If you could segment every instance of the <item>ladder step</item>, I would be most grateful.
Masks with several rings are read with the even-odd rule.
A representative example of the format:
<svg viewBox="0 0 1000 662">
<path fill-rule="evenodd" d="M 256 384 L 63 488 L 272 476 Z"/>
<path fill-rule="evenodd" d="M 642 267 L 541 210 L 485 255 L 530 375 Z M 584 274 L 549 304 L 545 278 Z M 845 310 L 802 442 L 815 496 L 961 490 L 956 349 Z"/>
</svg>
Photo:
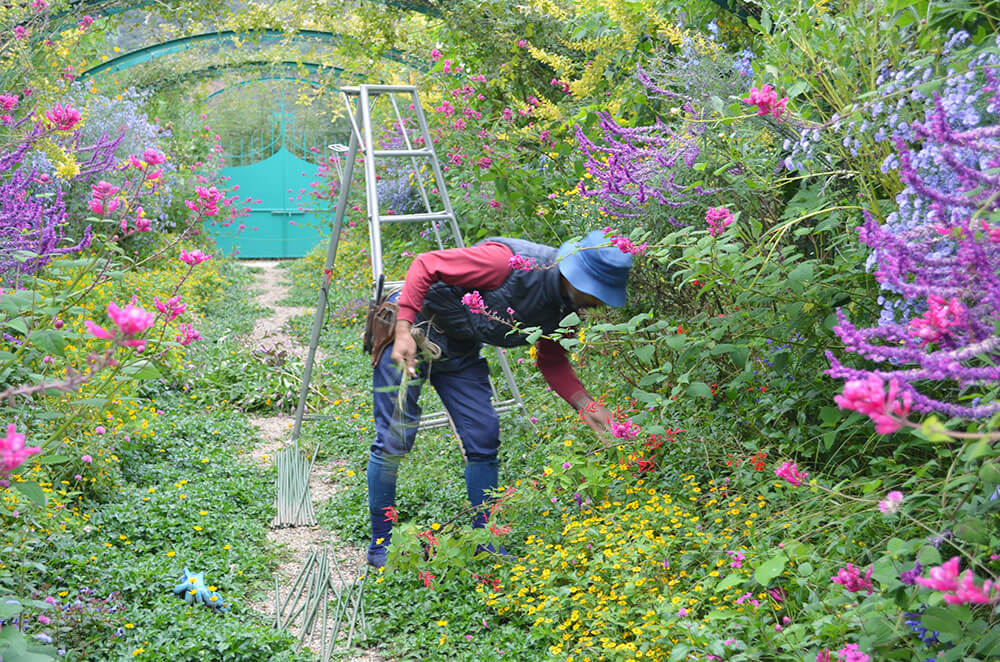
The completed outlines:
<svg viewBox="0 0 1000 662">
<path fill-rule="evenodd" d="M 423 149 L 405 150 L 373 150 L 372 155 L 375 157 L 403 157 L 416 158 L 425 157 L 423 158 L 434 156 L 434 151 L 424 148 Z"/>
<path fill-rule="evenodd" d="M 430 429 L 449 426 L 449 422 L 447 414 L 443 410 L 422 416 L 419 425 L 419 430 Z M 503 414 L 520 408 L 519 404 L 514 398 L 502 401 L 496 402 L 493 407 L 498 414 Z"/>
<path fill-rule="evenodd" d="M 370 93 L 415 93 L 417 87 L 410 85 L 365 85 Z M 360 87 L 356 86 L 347 86 L 339 88 L 343 93 L 354 95 L 360 94 Z"/>
<path fill-rule="evenodd" d="M 380 215 L 379 222 L 383 223 L 398 222 L 416 222 L 423 221 L 450 220 L 454 215 L 450 212 L 443 211 L 439 212 L 408 214 Z"/>
</svg>

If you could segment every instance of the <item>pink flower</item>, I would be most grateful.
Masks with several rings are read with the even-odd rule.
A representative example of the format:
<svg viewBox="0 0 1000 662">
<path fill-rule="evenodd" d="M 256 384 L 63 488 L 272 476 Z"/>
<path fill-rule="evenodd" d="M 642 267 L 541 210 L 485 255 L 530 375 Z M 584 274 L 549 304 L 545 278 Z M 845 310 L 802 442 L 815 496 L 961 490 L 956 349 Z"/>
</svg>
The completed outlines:
<svg viewBox="0 0 1000 662">
<path fill-rule="evenodd" d="M 144 150 L 142 159 L 149 165 L 158 165 L 163 163 L 166 161 L 166 157 L 158 150 L 152 148 Z"/>
<path fill-rule="evenodd" d="M 716 207 L 708 209 L 705 217 L 706 223 L 709 227 L 709 234 L 714 237 L 723 233 L 728 226 L 732 223 L 734 218 L 732 213 L 725 207 Z"/>
<path fill-rule="evenodd" d="M 186 305 L 180 302 L 180 296 L 174 296 L 165 302 L 161 302 L 157 297 L 154 297 L 154 304 L 158 311 L 162 313 L 166 316 L 166 321 L 171 321 L 186 311 Z"/>
<path fill-rule="evenodd" d="M 15 38 L 19 40 L 23 40 L 27 38 L 28 34 L 27 30 L 24 26 L 18 25 L 14 27 L 13 31 Z"/>
<path fill-rule="evenodd" d="M 986 580 L 981 587 L 975 586 L 973 570 L 968 570 L 963 574 L 959 575 L 960 565 L 960 558 L 956 556 L 940 566 L 931 569 L 929 578 L 917 577 L 915 581 L 923 586 L 944 593 L 944 601 L 949 604 L 988 604 L 1000 600 L 1000 594 L 990 597 L 997 585 L 990 580 Z"/>
<path fill-rule="evenodd" d="M 90 209 L 96 214 L 103 214 L 104 210 L 103 203 L 98 199 L 91 199 L 88 204 Z"/>
<path fill-rule="evenodd" d="M 81 461 L 88 464 L 92 462 L 92 457 L 89 455 L 85 455 L 81 457 Z"/>
<path fill-rule="evenodd" d="M 786 480 L 794 486 L 799 487 L 808 477 L 808 473 L 798 471 L 797 467 L 797 463 L 793 463 L 789 461 L 785 461 L 779 468 L 774 471 L 775 475 Z"/>
<path fill-rule="evenodd" d="M 611 421 L 611 429 L 613 437 L 629 440 L 635 440 L 639 435 L 641 431 L 641 427 L 633 423 L 631 419 L 625 419 L 625 422 Z"/>
<path fill-rule="evenodd" d="M 184 323 L 180 325 L 180 329 L 181 333 L 176 336 L 177 342 L 185 346 L 190 345 L 192 342 L 201 338 L 200 333 L 194 329 L 192 325 Z"/>
<path fill-rule="evenodd" d="M 730 567 L 737 568 L 742 568 L 742 562 L 747 557 L 742 552 L 738 551 L 729 551 L 728 553 L 733 560 L 730 564 Z"/>
<path fill-rule="evenodd" d="M 611 243 L 624 253 L 628 253 L 636 255 L 641 255 L 645 253 L 648 247 L 647 242 L 643 242 L 641 245 L 637 246 L 628 238 L 623 236 L 614 236 L 610 238 Z"/>
<path fill-rule="evenodd" d="M 446 117 L 449 117 L 454 114 L 455 110 L 453 105 L 448 101 L 446 100 L 441 103 L 441 105 L 435 108 L 435 111 L 441 113 Z"/>
<path fill-rule="evenodd" d="M 95 199 L 104 200 L 112 197 L 120 191 L 120 188 L 102 180 L 95 184 L 91 185 L 92 195 Z"/>
<path fill-rule="evenodd" d="M 431 56 L 432 61 L 436 61 L 440 59 L 442 57 L 442 53 L 439 49 L 435 48 L 431 51 L 430 57 Z"/>
<path fill-rule="evenodd" d="M 684 608 L 680 608 L 678 612 L 678 616 L 681 618 L 686 618 L 689 614 L 688 610 Z"/>
<path fill-rule="evenodd" d="M 182 261 L 191 266 L 194 266 L 211 258 L 213 256 L 205 254 L 198 249 L 195 249 L 190 252 L 187 252 L 183 249 L 181 249 L 180 258 Z"/>
<path fill-rule="evenodd" d="M 897 512 L 900 504 L 905 496 L 899 491 L 890 491 L 886 496 L 885 500 L 881 501 L 878 505 L 879 510 L 884 514 L 891 515 Z"/>
<path fill-rule="evenodd" d="M 851 380 L 845 383 L 843 394 L 835 396 L 834 400 L 841 409 L 853 410 L 867 415 L 876 423 L 875 430 L 880 434 L 887 434 L 897 431 L 901 426 L 900 419 L 905 419 L 910 409 L 912 398 L 910 391 L 903 391 L 900 402 L 896 400 L 899 395 L 899 385 L 896 379 L 890 379 L 888 395 L 884 389 L 884 382 L 875 374 L 863 380 Z"/>
<path fill-rule="evenodd" d="M 147 179 L 151 181 L 158 180 L 162 174 L 162 169 L 158 169 L 154 170 L 147 171 Z"/>
<path fill-rule="evenodd" d="M 767 84 L 763 84 L 760 88 L 751 88 L 748 98 L 742 100 L 743 102 L 758 107 L 758 115 L 762 116 L 771 114 L 776 118 L 780 118 L 786 110 L 787 97 L 778 100 L 776 91 Z"/>
<path fill-rule="evenodd" d="M 98 435 L 103 435 L 106 433 L 106 429 L 103 426 L 100 425 L 96 426 L 94 432 Z"/>
<path fill-rule="evenodd" d="M 869 662 L 870 658 L 867 654 L 860 650 L 859 646 L 856 644 L 847 644 L 845 647 L 837 651 L 836 654 L 841 662 Z"/>
<path fill-rule="evenodd" d="M 501 204 L 495 199 L 491 199 L 489 205 L 491 208 L 495 208 L 496 209 L 501 207 Z"/>
<path fill-rule="evenodd" d="M 951 334 L 950 328 L 961 324 L 966 312 L 964 305 L 955 297 L 948 301 L 936 295 L 929 295 L 927 303 L 929 308 L 924 315 L 910 321 L 908 330 L 911 335 L 922 340 L 922 346 L 938 342 L 946 336 Z"/>
<path fill-rule="evenodd" d="M 45 113 L 45 117 L 54 125 L 56 129 L 63 131 L 68 131 L 74 128 L 81 119 L 80 112 L 68 105 L 63 106 L 57 103 Z"/>
<path fill-rule="evenodd" d="M 928 588 L 943 592 L 952 592 L 957 590 L 959 577 L 960 561 L 959 557 L 957 555 L 940 566 L 930 569 L 929 578 L 917 577 L 916 582 Z"/>
<path fill-rule="evenodd" d="M 510 267 L 515 270 L 521 270 L 528 271 L 534 269 L 537 265 L 535 258 L 527 257 L 517 254 L 513 254 L 508 261 Z"/>
<path fill-rule="evenodd" d="M 951 604 L 964 604 L 968 603 L 981 604 L 990 604 L 1000 599 L 1000 595 L 993 597 L 989 597 L 996 585 L 990 580 L 986 580 L 981 588 L 976 586 L 974 582 L 974 576 L 972 570 L 966 570 L 962 578 L 961 583 L 953 595 L 944 595 L 944 602 Z"/>
<path fill-rule="evenodd" d="M 133 304 L 126 305 L 125 308 L 119 308 L 114 302 L 110 302 L 107 307 L 108 314 L 115 323 L 120 331 L 126 336 L 130 338 L 142 333 L 153 325 L 155 320 L 154 315 Z"/>
<path fill-rule="evenodd" d="M 492 159 L 487 156 L 483 156 L 477 161 L 477 165 L 483 170 L 489 169 L 492 163 Z"/>
<path fill-rule="evenodd" d="M 820 650 L 817 654 L 816 658 L 816 662 L 831 662 L 831 655 L 828 649 L 825 648 Z"/>
<path fill-rule="evenodd" d="M 873 566 L 870 566 L 865 576 L 861 577 L 858 569 L 854 567 L 850 562 L 846 567 L 839 570 L 836 576 L 831 577 L 831 582 L 840 584 L 848 591 L 853 593 L 865 590 L 870 595 L 873 591 L 873 586 L 870 578 L 873 571 Z"/>
<path fill-rule="evenodd" d="M 114 334 L 100 326 L 99 326 L 90 320 L 86 320 L 84 323 L 89 332 L 97 338 L 108 339 L 114 338 Z"/>
<path fill-rule="evenodd" d="M 88 15 L 84 15 L 81 19 L 78 24 L 80 27 L 81 31 L 86 30 L 94 21 L 93 17 Z"/>
<path fill-rule="evenodd" d="M 19 96 L 9 93 L 0 95 L 0 109 L 7 111 L 12 110 L 17 107 L 19 100 Z"/>
<path fill-rule="evenodd" d="M 523 39 L 522 39 L 517 42 L 518 47 L 523 48 L 525 48 L 528 44 L 527 40 Z"/>
<path fill-rule="evenodd" d="M 41 447 L 24 447 L 25 435 L 17 433 L 15 424 L 9 424 L 6 436 L 0 440 L 0 475 L 7 475 L 24 462 L 30 456 L 41 452 Z"/>
<path fill-rule="evenodd" d="M 461 301 L 464 305 L 469 308 L 472 313 L 479 314 L 486 314 L 487 310 L 481 295 L 477 290 L 464 294 Z"/>
</svg>

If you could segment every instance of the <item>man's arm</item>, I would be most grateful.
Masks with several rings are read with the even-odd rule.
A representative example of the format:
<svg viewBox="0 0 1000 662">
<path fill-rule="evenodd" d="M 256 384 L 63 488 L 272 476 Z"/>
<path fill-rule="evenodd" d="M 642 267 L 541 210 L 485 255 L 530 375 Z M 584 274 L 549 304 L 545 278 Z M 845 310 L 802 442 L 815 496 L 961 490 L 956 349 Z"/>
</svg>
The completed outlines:
<svg viewBox="0 0 1000 662">
<path fill-rule="evenodd" d="M 610 430 L 611 414 L 604 406 L 600 405 L 589 395 L 576 375 L 567 357 L 565 349 L 556 342 L 546 339 L 540 339 L 537 345 L 537 366 L 551 388 L 579 412 L 582 421 L 594 430 L 599 437 Z"/>
<path fill-rule="evenodd" d="M 430 286 L 439 281 L 464 288 L 485 289 L 494 289 L 502 284 L 512 271 L 509 262 L 512 253 L 508 247 L 498 242 L 487 242 L 473 247 L 433 251 L 419 255 L 410 266 L 400 296 L 395 335 L 391 359 L 407 369 L 411 375 L 415 377 L 416 359 L 416 344 L 409 332 L 423 304 L 423 301 Z"/>
</svg>

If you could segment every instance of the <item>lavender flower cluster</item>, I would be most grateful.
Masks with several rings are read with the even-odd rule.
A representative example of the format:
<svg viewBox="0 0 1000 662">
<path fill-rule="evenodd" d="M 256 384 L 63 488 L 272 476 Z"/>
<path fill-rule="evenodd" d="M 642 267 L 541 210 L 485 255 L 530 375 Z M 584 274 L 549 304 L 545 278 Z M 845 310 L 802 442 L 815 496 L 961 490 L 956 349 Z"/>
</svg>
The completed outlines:
<svg viewBox="0 0 1000 662">
<path fill-rule="evenodd" d="M 635 218 L 642 215 L 646 206 L 651 202 L 671 208 L 683 207 L 692 203 L 696 196 L 711 194 L 718 191 L 697 186 L 692 187 L 678 181 L 682 163 L 688 170 L 694 167 L 699 151 L 696 140 L 701 131 L 696 125 L 677 132 L 659 119 L 653 125 L 631 128 L 621 126 L 607 112 L 599 112 L 599 125 L 603 132 L 603 144 L 599 145 L 589 139 L 580 127 L 576 129 L 576 139 L 586 158 L 586 167 L 598 187 L 590 188 L 583 179 L 579 185 L 580 196 L 600 198 L 602 211 L 619 218 Z M 688 104 L 684 110 L 693 116 L 696 111 Z"/>
<path fill-rule="evenodd" d="M 897 136 L 895 154 L 910 209 L 921 211 L 902 220 L 897 213 L 881 226 L 868 214 L 860 232 L 861 241 L 873 249 L 876 279 L 887 289 L 898 293 L 910 311 L 902 321 L 884 321 L 875 328 L 857 328 L 838 310 L 839 323 L 834 329 L 849 350 L 871 361 L 891 363 L 892 368 L 871 370 L 849 369 L 828 352 L 831 377 L 860 381 L 874 376 L 891 383 L 894 379 L 902 393 L 908 393 L 915 410 L 973 419 L 989 417 L 1000 410 L 1000 402 L 981 403 L 978 398 L 961 405 L 919 392 L 914 383 L 923 383 L 938 393 L 943 388 L 993 387 L 1000 379 L 1000 337 L 994 333 L 1000 314 L 1000 228 L 986 219 L 1000 210 L 1000 123 L 997 111 L 1000 106 L 1000 63 L 976 73 L 983 79 L 979 93 L 993 123 L 970 128 L 964 119 L 955 121 L 955 104 L 936 92 L 932 94 L 932 107 L 924 120 L 909 124 L 909 140 Z"/>
<path fill-rule="evenodd" d="M 992 112 L 978 84 L 979 71 L 1000 64 L 1000 53 L 984 49 L 959 69 L 957 61 L 969 39 L 968 32 L 952 32 L 937 59 L 937 66 L 927 62 L 899 69 L 885 68 L 876 79 L 877 93 L 874 100 L 852 104 L 844 112 L 833 116 L 828 127 L 805 129 L 797 140 L 786 139 L 782 148 L 789 153 L 783 163 L 788 170 L 805 172 L 829 141 L 836 141 L 854 158 L 874 149 L 879 155 L 898 138 L 912 140 L 911 124 L 915 120 L 926 120 L 932 109 L 932 88 L 938 87 L 937 79 L 941 78 L 938 93 L 944 101 L 949 123 L 954 127 L 973 128 L 978 125 L 984 112 Z M 906 200 L 897 200 L 900 206 L 898 217 L 902 220 L 921 216 L 921 210 L 909 208 Z M 891 153 L 882 162 L 882 172 L 886 173 L 898 166 L 895 154 Z M 933 151 L 922 155 L 933 161 Z M 944 75 L 939 74 L 939 68 L 944 68 Z M 995 45 L 1000 46 L 1000 36 Z"/>
</svg>

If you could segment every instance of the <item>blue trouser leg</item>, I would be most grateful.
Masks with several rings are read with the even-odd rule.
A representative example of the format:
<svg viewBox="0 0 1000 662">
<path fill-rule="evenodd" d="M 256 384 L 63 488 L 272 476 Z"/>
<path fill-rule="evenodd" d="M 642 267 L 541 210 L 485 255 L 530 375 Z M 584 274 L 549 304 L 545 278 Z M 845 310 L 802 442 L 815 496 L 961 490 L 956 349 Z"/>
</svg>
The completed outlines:
<svg viewBox="0 0 1000 662">
<path fill-rule="evenodd" d="M 392 522 L 388 515 L 387 509 L 395 506 L 395 498 L 398 469 L 403 456 L 399 455 L 387 455 L 380 452 L 372 452 L 368 461 L 367 475 L 369 507 L 372 529 L 369 553 L 378 552 L 386 549 L 391 542 Z"/>
<path fill-rule="evenodd" d="M 465 468 L 465 479 L 468 498 L 474 510 L 472 524 L 473 528 L 483 528 L 487 520 L 487 511 L 490 499 L 489 494 L 498 488 L 498 462 L 497 457 L 483 459 L 477 458 L 468 458 Z"/>
<path fill-rule="evenodd" d="M 423 377 L 411 379 L 408 385 L 403 411 L 398 411 L 398 396 L 402 373 L 391 360 L 391 344 L 383 354 L 373 373 L 373 403 L 376 433 L 375 441 L 371 446 L 367 474 L 369 497 L 369 506 L 372 534 L 368 555 L 368 563 L 379 568 L 386 563 L 387 548 L 391 541 L 392 523 L 387 517 L 386 508 L 394 506 L 398 470 L 404 456 L 412 448 L 419 423 L 421 409 L 417 403 Z M 424 368 L 421 364 L 418 374 L 422 374 Z"/>
<path fill-rule="evenodd" d="M 440 364 L 435 363 L 431 373 L 430 380 L 448 411 L 457 432 L 463 455 L 466 460 L 465 475 L 467 493 L 471 506 L 478 509 L 473 516 L 472 525 L 478 529 L 485 525 L 489 493 L 497 488 L 498 482 L 499 421 L 491 401 L 492 390 L 488 382 L 489 374 L 486 360 L 476 355 L 451 358 Z"/>
</svg>

